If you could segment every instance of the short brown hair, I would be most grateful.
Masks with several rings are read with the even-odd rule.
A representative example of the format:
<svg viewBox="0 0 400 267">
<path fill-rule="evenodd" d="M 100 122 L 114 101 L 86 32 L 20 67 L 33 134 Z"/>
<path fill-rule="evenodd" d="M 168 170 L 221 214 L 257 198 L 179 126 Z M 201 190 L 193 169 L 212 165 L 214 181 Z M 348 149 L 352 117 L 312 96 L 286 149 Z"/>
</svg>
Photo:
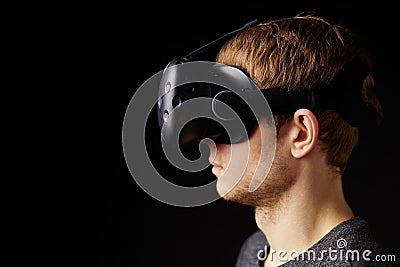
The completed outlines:
<svg viewBox="0 0 400 267">
<path fill-rule="evenodd" d="M 291 18 L 285 18 L 259 24 L 236 34 L 222 47 L 217 56 L 216 61 L 220 63 L 232 65 L 239 67 L 247 72 L 259 88 L 283 87 L 288 89 L 309 90 L 317 88 L 330 82 L 342 68 L 356 56 L 363 57 L 359 44 L 354 36 L 346 27 L 332 24 L 325 19 L 312 15 L 298 15 Z M 321 148 L 326 154 L 327 164 L 339 168 L 341 174 L 344 170 L 351 153 L 358 141 L 359 129 L 353 127 L 343 119 L 334 111 L 325 109 L 314 112 L 318 120 L 319 126 L 319 137 Z M 365 103 L 375 109 L 381 119 L 383 115 L 379 102 L 371 90 L 374 84 L 373 78 L 370 73 L 364 80 L 363 97 Z M 293 114 L 276 116 L 277 131 L 286 122 L 292 118 Z"/>
</svg>

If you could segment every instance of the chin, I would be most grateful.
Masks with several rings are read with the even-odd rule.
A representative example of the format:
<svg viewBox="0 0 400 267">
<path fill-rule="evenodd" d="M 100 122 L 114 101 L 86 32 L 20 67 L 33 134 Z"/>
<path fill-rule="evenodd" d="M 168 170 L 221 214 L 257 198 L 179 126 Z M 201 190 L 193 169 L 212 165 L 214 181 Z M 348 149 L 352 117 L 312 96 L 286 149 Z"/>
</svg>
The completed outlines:
<svg viewBox="0 0 400 267">
<path fill-rule="evenodd" d="M 219 195 L 225 200 L 234 202 L 253 207 L 261 207 L 268 208 L 272 209 L 276 207 L 282 198 L 282 197 L 290 188 L 293 183 L 293 180 L 288 180 L 282 179 L 281 183 L 270 183 L 266 182 L 256 190 L 252 192 L 249 191 L 249 184 L 242 180 L 232 188 L 227 184 L 220 180 L 217 181 L 216 189 Z"/>
<path fill-rule="evenodd" d="M 247 198 L 249 194 L 252 194 L 246 189 L 250 188 L 241 181 L 238 182 L 240 183 L 234 184 L 225 182 L 223 179 L 218 179 L 216 185 L 216 189 L 219 195 L 224 199 L 230 201 L 239 202 L 243 202 L 243 200 Z"/>
</svg>

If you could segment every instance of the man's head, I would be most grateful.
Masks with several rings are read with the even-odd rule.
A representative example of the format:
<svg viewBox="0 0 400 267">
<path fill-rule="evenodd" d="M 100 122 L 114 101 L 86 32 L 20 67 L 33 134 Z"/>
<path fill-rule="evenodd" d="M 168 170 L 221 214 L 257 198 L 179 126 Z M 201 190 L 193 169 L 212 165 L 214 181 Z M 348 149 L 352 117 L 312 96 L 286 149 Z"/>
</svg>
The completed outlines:
<svg viewBox="0 0 400 267">
<path fill-rule="evenodd" d="M 312 90 L 327 84 L 350 62 L 356 57 L 364 58 L 356 39 L 346 28 L 334 25 L 319 17 L 307 15 L 261 23 L 238 33 L 223 46 L 217 56 L 216 62 L 236 66 L 246 71 L 259 88 L 283 87 L 289 90 Z M 260 143 L 265 141 L 260 134 L 260 127 L 271 127 L 271 125 L 260 125 L 254 129 L 249 139 L 249 161 L 242 178 L 232 190 L 231 177 L 235 175 L 235 160 L 230 161 L 232 154 L 240 155 L 244 148 L 244 144 L 225 145 L 218 144 L 209 157 L 215 163 L 223 166 L 223 172 L 215 173 L 218 178 L 217 190 L 227 199 L 255 206 L 274 206 L 294 183 L 305 161 L 314 162 L 316 168 L 323 168 L 340 176 L 345 169 L 348 160 L 358 140 L 358 128 L 353 127 L 336 112 L 328 109 L 312 110 L 301 109 L 292 114 L 275 116 L 275 124 L 277 131 L 277 140 L 275 157 L 269 173 L 263 184 L 253 193 L 248 192 L 248 187 L 258 164 L 262 165 L 264 160 L 261 156 Z M 352 88 L 352 90 L 362 90 L 363 101 L 368 106 L 376 110 L 378 120 L 382 119 L 382 111 L 378 101 L 371 90 L 374 84 L 372 76 L 367 75 L 362 88 Z"/>
</svg>

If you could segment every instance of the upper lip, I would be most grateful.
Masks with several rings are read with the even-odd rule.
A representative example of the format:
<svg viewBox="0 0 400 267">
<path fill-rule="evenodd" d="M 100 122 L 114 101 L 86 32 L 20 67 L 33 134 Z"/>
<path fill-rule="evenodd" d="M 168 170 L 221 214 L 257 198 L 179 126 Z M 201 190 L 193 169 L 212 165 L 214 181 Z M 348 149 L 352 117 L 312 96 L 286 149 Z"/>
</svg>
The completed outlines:
<svg viewBox="0 0 400 267">
<path fill-rule="evenodd" d="M 214 161 L 210 161 L 210 164 L 214 165 L 212 166 L 222 167 L 222 165 L 218 163 L 217 163 Z"/>
</svg>

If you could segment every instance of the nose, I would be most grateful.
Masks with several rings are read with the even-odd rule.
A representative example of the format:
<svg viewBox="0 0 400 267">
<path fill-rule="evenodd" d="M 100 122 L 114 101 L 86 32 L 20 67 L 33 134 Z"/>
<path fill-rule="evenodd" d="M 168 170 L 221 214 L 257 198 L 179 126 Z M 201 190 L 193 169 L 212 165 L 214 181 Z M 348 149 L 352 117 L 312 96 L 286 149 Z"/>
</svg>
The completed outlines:
<svg viewBox="0 0 400 267">
<path fill-rule="evenodd" d="M 200 141 L 200 144 L 206 144 L 209 150 L 209 161 L 211 164 L 214 160 L 217 152 L 217 148 L 218 144 L 213 140 L 209 138 L 205 138 Z"/>
</svg>

